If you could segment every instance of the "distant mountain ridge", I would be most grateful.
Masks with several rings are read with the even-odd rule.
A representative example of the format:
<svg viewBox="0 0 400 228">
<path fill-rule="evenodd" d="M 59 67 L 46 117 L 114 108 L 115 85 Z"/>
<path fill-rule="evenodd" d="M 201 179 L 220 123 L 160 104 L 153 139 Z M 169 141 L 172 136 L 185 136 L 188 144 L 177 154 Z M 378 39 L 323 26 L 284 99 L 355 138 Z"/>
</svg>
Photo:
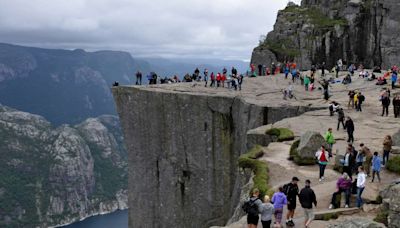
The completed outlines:
<svg viewBox="0 0 400 228">
<path fill-rule="evenodd" d="M 41 115 L 56 125 L 67 123 L 76 124 L 87 118 L 107 114 L 116 114 L 114 105 L 109 88 L 113 81 L 118 81 L 123 84 L 129 84 L 133 82 L 134 73 L 138 70 L 145 71 L 150 71 L 150 65 L 145 61 L 133 59 L 128 52 L 110 51 L 86 52 L 80 49 L 72 51 L 47 49 L 27 47 L 5 44 L 0 44 L 0 103 L 21 110 Z"/>
</svg>

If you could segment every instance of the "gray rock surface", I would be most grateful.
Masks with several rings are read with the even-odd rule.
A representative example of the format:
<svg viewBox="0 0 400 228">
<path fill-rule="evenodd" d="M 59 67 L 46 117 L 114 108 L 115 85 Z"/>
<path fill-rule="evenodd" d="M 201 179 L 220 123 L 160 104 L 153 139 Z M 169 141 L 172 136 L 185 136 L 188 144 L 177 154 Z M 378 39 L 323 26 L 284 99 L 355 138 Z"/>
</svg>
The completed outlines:
<svg viewBox="0 0 400 228">
<path fill-rule="evenodd" d="M 316 132 L 308 131 L 307 132 L 303 134 L 300 138 L 300 142 L 299 146 L 297 150 L 300 157 L 303 158 L 313 158 L 315 157 L 315 153 L 320 149 L 321 145 L 324 145 L 327 149 L 327 145 L 328 146 L 323 137 L 320 133 Z"/>
<path fill-rule="evenodd" d="M 0 105 L 0 133 L 2 140 L 0 147 L 2 158 L 0 162 L 0 204 L 2 208 L 0 212 L 0 227 L 49 227 L 73 222 L 100 213 L 106 213 L 127 208 L 127 173 L 126 152 L 122 144 L 122 133 L 119 127 L 118 118 L 114 116 L 104 116 L 89 119 L 77 126 L 65 125 L 55 128 L 46 120 L 40 116 L 16 110 Z"/>
<path fill-rule="evenodd" d="M 392 135 L 392 139 L 393 145 L 399 147 L 400 145 L 400 130 L 398 131 L 394 134 Z"/>
<path fill-rule="evenodd" d="M 400 182 L 399 180 L 395 183 L 394 183 L 381 192 L 380 194 L 383 200 L 384 207 L 389 211 L 388 219 L 389 227 L 392 228 L 396 228 L 400 227 Z"/>
<path fill-rule="evenodd" d="M 248 150 L 246 143 L 246 134 L 248 130 L 292 116 L 296 116 L 311 108 L 308 104 L 300 103 L 293 105 L 276 105 L 282 101 L 280 93 L 271 95 L 268 101 L 259 97 L 254 97 L 254 88 L 249 88 L 252 92 L 241 91 L 246 96 L 240 97 L 223 89 L 218 94 L 215 90 L 184 83 L 179 85 L 164 85 L 145 87 L 114 87 L 113 92 L 124 132 L 129 155 L 129 213 L 130 227 L 150 221 L 149 227 L 209 227 L 213 225 L 225 225 L 234 213 L 237 206 L 243 182 L 238 174 L 237 158 Z M 270 103 L 276 99 L 278 103 Z M 272 88 L 274 83 L 268 83 Z"/>
<path fill-rule="evenodd" d="M 293 60 L 297 62 L 300 69 L 307 69 L 313 64 L 319 64 L 325 61 L 329 70 L 339 58 L 346 63 L 361 63 L 371 68 L 376 65 L 380 65 L 386 69 L 399 62 L 400 47 L 395 44 L 399 42 L 398 37 L 400 18 L 396 0 L 374 0 L 370 1 L 340 0 L 302 0 L 301 7 L 292 5 L 279 12 L 274 28 L 267 36 L 266 41 L 254 49 L 252 62 L 261 61 L 265 64 L 270 63 L 270 52 L 274 53 L 278 61 Z"/>
<path fill-rule="evenodd" d="M 343 221 L 336 223 L 338 224 L 334 224 L 327 226 L 330 228 L 382 228 L 386 227 L 384 225 L 373 221 L 367 218 L 355 217 L 357 218 L 350 219 Z"/>
</svg>

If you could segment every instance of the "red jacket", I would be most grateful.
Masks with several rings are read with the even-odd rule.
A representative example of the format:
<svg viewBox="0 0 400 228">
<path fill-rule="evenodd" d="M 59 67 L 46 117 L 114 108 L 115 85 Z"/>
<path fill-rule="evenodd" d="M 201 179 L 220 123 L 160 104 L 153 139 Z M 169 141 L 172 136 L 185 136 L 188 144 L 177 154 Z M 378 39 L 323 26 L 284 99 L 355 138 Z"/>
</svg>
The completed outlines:
<svg viewBox="0 0 400 228">
<path fill-rule="evenodd" d="M 217 81 L 221 81 L 221 75 L 222 74 L 218 73 L 216 79 Z"/>
</svg>

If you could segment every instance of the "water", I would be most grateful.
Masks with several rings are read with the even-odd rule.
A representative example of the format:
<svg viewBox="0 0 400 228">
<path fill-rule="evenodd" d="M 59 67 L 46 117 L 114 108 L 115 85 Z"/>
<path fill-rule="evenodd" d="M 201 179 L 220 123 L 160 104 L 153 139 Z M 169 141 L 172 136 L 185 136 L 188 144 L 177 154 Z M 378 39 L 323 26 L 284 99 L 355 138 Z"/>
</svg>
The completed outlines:
<svg viewBox="0 0 400 228">
<path fill-rule="evenodd" d="M 91 217 L 84 220 L 80 222 L 73 223 L 73 224 L 62 227 L 63 228 L 112 228 L 127 228 L 128 226 L 128 210 L 121 210 L 123 211 L 118 211 L 105 215 L 100 215 Z"/>
</svg>

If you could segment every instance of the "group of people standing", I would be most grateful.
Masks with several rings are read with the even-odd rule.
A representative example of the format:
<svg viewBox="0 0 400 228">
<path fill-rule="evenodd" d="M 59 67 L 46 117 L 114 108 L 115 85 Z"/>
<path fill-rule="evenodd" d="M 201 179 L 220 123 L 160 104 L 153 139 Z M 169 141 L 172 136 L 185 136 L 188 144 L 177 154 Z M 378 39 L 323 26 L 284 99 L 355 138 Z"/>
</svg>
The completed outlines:
<svg viewBox="0 0 400 228">
<path fill-rule="evenodd" d="M 311 188 L 311 181 L 306 179 L 304 188 L 299 191 L 298 183 L 299 181 L 298 177 L 293 177 L 291 182 L 279 187 L 277 191 L 273 194 L 272 198 L 266 195 L 263 200 L 259 199 L 260 193 L 258 189 L 253 190 L 250 198 L 244 203 L 243 208 L 247 214 L 247 220 L 248 228 L 256 228 L 259 221 L 259 215 L 261 215 L 261 221 L 263 228 L 270 228 L 272 223 L 272 217 L 274 217 L 274 227 L 282 227 L 283 212 L 285 205 L 287 208 L 286 221 L 286 225 L 291 227 L 295 226 L 293 219 L 297 205 L 297 197 L 299 200 L 304 212 L 305 218 L 304 226 L 308 227 L 314 219 L 313 206 L 317 207 L 317 199 L 315 193 Z"/>
</svg>

